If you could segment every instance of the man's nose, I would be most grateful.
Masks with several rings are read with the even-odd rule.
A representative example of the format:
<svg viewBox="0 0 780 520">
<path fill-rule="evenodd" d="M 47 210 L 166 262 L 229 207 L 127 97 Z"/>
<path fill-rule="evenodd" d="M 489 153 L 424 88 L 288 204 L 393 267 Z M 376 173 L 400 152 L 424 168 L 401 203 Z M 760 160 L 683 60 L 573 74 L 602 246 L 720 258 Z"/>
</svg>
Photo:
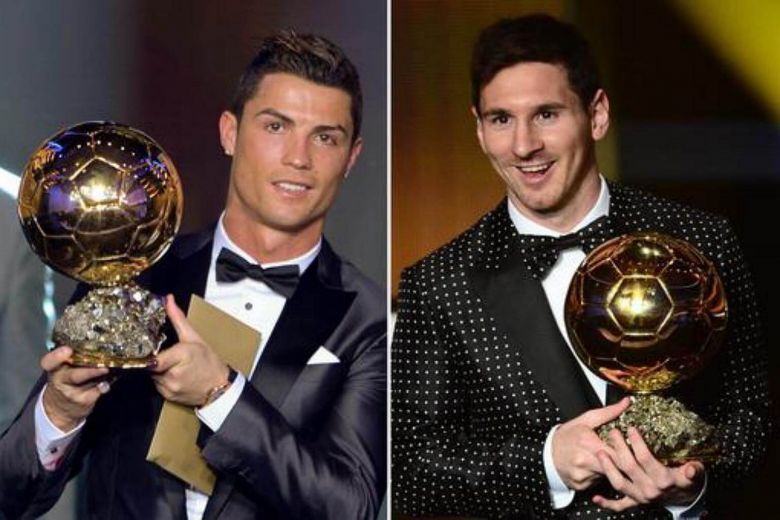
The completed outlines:
<svg viewBox="0 0 780 520">
<path fill-rule="evenodd" d="M 293 168 L 303 170 L 311 168 L 311 155 L 309 146 L 310 144 L 308 138 L 305 136 L 290 135 L 286 143 L 284 155 L 282 159 L 284 164 Z"/>
<path fill-rule="evenodd" d="M 536 128 L 532 125 L 518 125 L 515 129 L 513 143 L 513 153 L 519 157 L 529 157 L 543 148 L 543 142 Z"/>
</svg>

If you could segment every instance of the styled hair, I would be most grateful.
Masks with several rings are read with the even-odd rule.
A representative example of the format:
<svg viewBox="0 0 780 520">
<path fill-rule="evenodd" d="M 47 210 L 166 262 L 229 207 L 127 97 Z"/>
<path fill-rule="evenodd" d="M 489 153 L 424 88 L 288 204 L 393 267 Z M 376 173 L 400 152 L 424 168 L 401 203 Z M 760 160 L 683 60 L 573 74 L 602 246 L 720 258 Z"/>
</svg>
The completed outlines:
<svg viewBox="0 0 780 520">
<path fill-rule="evenodd" d="M 354 130 L 352 138 L 353 142 L 359 136 L 362 118 L 362 94 L 357 69 L 338 46 L 323 37 L 311 34 L 298 34 L 291 30 L 280 32 L 263 40 L 256 55 L 244 71 L 234 92 L 229 110 L 240 120 L 245 103 L 254 96 L 259 85 L 266 74 L 277 73 L 288 73 L 320 85 L 338 88 L 346 92 L 351 98 L 351 116 Z"/>
<path fill-rule="evenodd" d="M 482 30 L 473 49 L 471 68 L 472 96 L 472 103 L 479 114 L 481 90 L 502 70 L 522 62 L 541 62 L 560 66 L 565 69 L 571 89 L 576 93 L 586 111 L 601 85 L 597 68 L 588 43 L 573 25 L 562 22 L 548 15 L 534 14 L 511 19 L 503 19 Z"/>
</svg>

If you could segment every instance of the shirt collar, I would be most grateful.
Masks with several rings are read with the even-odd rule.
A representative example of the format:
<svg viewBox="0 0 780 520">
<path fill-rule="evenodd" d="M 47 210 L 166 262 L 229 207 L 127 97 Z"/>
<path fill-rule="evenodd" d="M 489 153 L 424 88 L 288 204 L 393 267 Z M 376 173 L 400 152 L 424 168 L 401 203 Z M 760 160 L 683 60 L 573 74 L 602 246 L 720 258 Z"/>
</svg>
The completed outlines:
<svg viewBox="0 0 780 520">
<path fill-rule="evenodd" d="M 523 235 L 560 236 L 565 233 L 562 233 L 546 227 L 530 219 L 524 215 L 516 208 L 509 198 L 507 198 L 508 211 L 510 218 L 518 232 Z M 583 228 L 600 217 L 608 215 L 609 211 L 610 195 L 608 186 L 603 176 L 600 176 L 600 192 L 597 201 L 584 218 L 577 223 L 568 233 L 575 232 Z"/>
<path fill-rule="evenodd" d="M 243 250 L 230 239 L 224 227 L 223 221 L 225 213 L 223 211 L 218 221 L 214 235 L 214 243 L 211 260 L 212 268 L 215 263 L 218 255 L 223 247 L 233 252 L 253 264 L 258 263 L 254 258 Z M 301 274 L 310 266 L 320 251 L 322 246 L 322 239 L 321 236 L 314 247 L 305 253 L 299 256 L 281 261 L 260 264 L 262 268 L 277 267 L 291 265 L 297 265 Z"/>
</svg>

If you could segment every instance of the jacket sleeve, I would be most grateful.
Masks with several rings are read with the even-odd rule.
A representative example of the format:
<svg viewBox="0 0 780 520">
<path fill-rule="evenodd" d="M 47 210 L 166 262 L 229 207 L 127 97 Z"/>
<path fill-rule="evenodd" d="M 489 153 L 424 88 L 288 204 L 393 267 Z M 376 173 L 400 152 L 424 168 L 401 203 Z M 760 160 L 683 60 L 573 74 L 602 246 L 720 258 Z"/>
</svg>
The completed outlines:
<svg viewBox="0 0 780 520">
<path fill-rule="evenodd" d="M 553 513 L 543 466 L 543 447 L 549 427 L 527 423 L 523 430 L 507 435 L 497 432 L 501 417 L 487 417 L 484 411 L 473 405 L 465 382 L 474 368 L 466 359 L 460 336 L 450 325 L 436 298 L 431 298 L 414 269 L 403 273 L 399 297 L 399 314 L 393 338 L 392 371 L 393 507 L 398 512 L 414 515 L 439 514 L 495 518 L 510 514 L 526 517 L 552 517 Z M 489 426 L 495 420 L 495 429 Z"/>
<path fill-rule="evenodd" d="M 35 442 L 34 410 L 37 398 L 46 380 L 45 373 L 35 385 L 22 410 L 11 425 L 0 437 L 0 512 L 13 519 L 31 519 L 40 517 L 56 503 L 70 478 L 79 470 L 81 455 L 79 446 L 82 435 L 77 435 L 69 446 L 62 462 L 55 471 L 48 471 L 41 465 Z"/>
<path fill-rule="evenodd" d="M 319 431 L 306 433 L 292 427 L 281 412 L 275 408 L 250 384 L 246 384 L 238 401 L 216 433 L 203 435 L 204 425 L 199 440 L 204 458 L 220 473 L 233 475 L 258 495 L 273 503 L 285 518 L 360 519 L 374 519 L 380 506 L 386 479 L 386 364 L 387 358 L 386 325 L 384 321 L 367 329 L 361 338 L 336 399 Z"/>
</svg>

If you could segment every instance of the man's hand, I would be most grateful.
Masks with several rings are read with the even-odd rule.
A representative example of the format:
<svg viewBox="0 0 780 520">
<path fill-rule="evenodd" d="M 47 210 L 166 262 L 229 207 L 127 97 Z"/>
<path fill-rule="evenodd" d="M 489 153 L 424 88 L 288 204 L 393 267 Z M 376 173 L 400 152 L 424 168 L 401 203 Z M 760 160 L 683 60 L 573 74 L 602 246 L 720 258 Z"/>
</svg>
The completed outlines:
<svg viewBox="0 0 780 520">
<path fill-rule="evenodd" d="M 73 352 L 71 348 L 66 346 L 61 346 L 42 356 L 40 364 L 43 370 L 47 372 L 48 382 L 42 398 L 44 410 L 49 419 L 56 427 L 65 432 L 71 431 L 84 419 L 91 413 L 99 397 L 110 390 L 110 383 L 106 378 L 109 373 L 109 368 L 91 368 L 70 366 L 69 361 Z"/>
<path fill-rule="evenodd" d="M 155 374 L 153 378 L 158 392 L 167 400 L 190 406 L 199 406 L 203 405 L 210 390 L 228 381 L 229 368 L 202 339 L 189 323 L 181 309 L 176 304 L 173 297 L 170 295 L 166 298 L 165 309 L 179 339 L 178 343 L 159 353 L 156 358 L 156 364 L 151 369 Z"/>
<path fill-rule="evenodd" d="M 610 434 L 610 442 L 612 449 L 599 452 L 597 456 L 612 487 L 625 496 L 621 499 L 609 500 L 599 495 L 593 496 L 593 502 L 600 506 L 617 512 L 632 508 L 642 504 L 659 503 L 665 506 L 684 505 L 692 504 L 701 491 L 704 481 L 704 466 L 699 461 L 692 461 L 678 467 L 666 467 L 653 456 L 639 433 L 634 427 L 628 430 L 629 447 L 619 430 L 613 430 Z"/>
<path fill-rule="evenodd" d="M 612 448 L 606 445 L 598 436 L 594 430 L 600 426 L 616 418 L 628 408 L 630 401 L 627 397 L 617 403 L 598 409 L 591 410 L 561 425 L 553 435 L 552 444 L 553 461 L 556 469 L 563 482 L 571 489 L 579 491 L 589 487 L 596 481 L 603 477 L 604 473 L 601 462 L 597 456 L 599 452 L 612 452 Z"/>
</svg>

